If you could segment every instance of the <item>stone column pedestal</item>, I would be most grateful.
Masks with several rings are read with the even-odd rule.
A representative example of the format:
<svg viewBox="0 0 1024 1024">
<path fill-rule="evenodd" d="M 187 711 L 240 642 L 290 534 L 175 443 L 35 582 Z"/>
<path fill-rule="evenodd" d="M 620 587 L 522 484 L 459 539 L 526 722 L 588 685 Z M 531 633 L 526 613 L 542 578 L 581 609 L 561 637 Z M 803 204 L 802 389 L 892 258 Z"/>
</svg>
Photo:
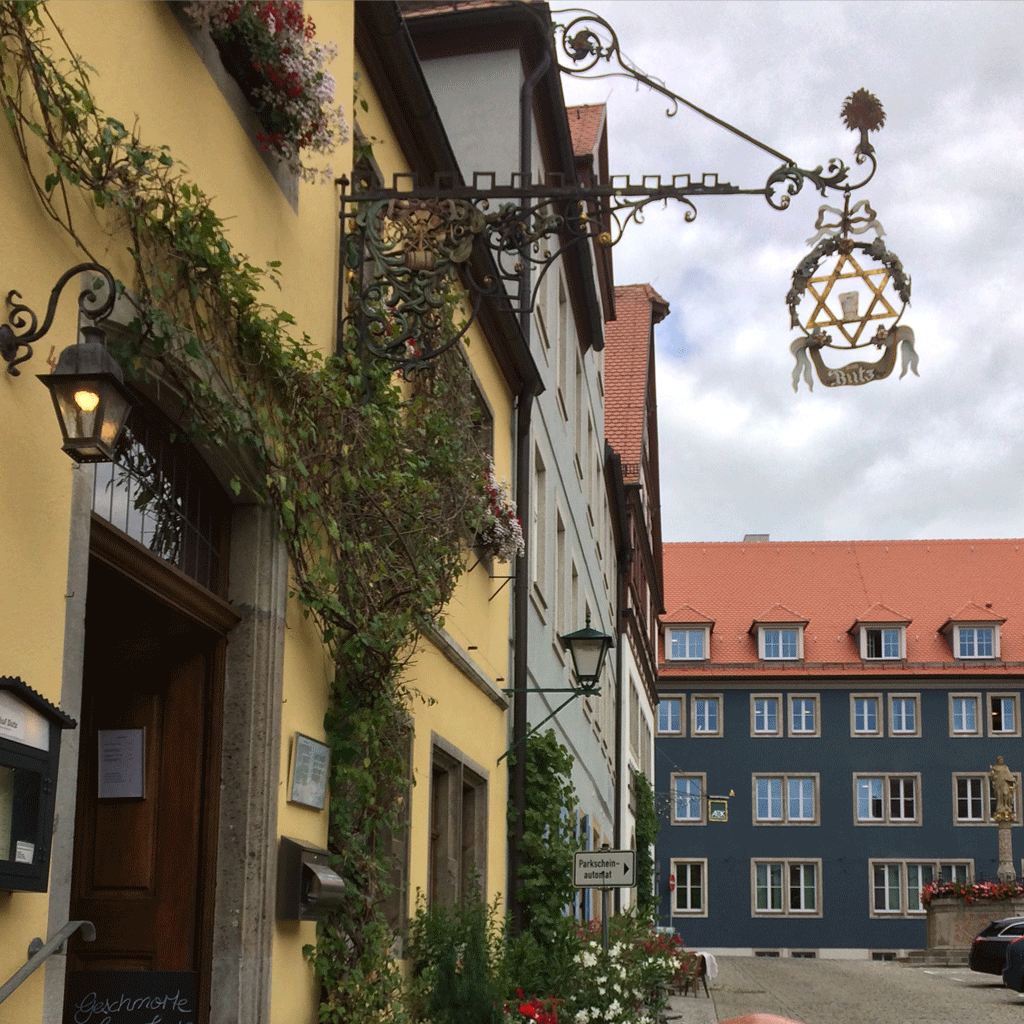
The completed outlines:
<svg viewBox="0 0 1024 1024">
<path fill-rule="evenodd" d="M 997 878 L 999 882 L 1015 882 L 1017 875 L 1013 860 L 1011 833 L 1012 821 L 999 821 L 998 826 L 998 849 L 999 863 Z"/>
</svg>

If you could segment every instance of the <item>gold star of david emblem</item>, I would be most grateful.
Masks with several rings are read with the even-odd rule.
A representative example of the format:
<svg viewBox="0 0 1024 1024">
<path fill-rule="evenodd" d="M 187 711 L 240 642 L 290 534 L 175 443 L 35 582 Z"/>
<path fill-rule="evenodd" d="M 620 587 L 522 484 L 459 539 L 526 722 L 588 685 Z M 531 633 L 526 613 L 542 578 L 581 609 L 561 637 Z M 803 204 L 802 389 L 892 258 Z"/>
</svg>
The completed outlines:
<svg viewBox="0 0 1024 1024">
<path fill-rule="evenodd" d="M 883 293 L 890 280 L 890 271 L 886 267 L 870 270 L 863 269 L 851 254 L 842 254 L 829 275 L 811 278 L 808 282 L 807 289 L 817 302 L 806 323 L 807 333 L 812 334 L 827 327 L 836 328 L 848 342 L 848 347 L 859 347 L 859 340 L 865 328 L 870 321 L 897 316 L 897 312 Z M 839 282 L 853 279 L 863 282 L 870 291 L 871 295 L 867 311 L 862 315 L 857 314 L 856 305 L 857 293 L 852 293 L 853 300 L 849 309 L 841 309 L 838 316 L 827 302 Z M 845 295 L 836 293 L 842 301 Z M 868 344 L 871 339 L 861 344 Z"/>
</svg>

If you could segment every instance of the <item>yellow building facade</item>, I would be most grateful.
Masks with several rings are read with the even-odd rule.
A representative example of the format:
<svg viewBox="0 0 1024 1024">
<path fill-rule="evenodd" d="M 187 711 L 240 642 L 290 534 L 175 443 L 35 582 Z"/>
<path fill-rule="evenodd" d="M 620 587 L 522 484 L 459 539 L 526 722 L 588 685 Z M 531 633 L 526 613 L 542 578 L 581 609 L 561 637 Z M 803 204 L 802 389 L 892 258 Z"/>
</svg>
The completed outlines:
<svg viewBox="0 0 1024 1024">
<path fill-rule="evenodd" d="M 246 439 L 232 453 L 182 445 L 179 425 L 188 414 L 172 381 L 137 385 L 147 416 L 129 421 L 142 458 L 127 470 L 72 462 L 61 450 L 50 397 L 33 377 L 78 337 L 78 292 L 97 279 L 92 271 L 74 277 L 60 297 L 51 328 L 16 375 L 0 371 L 0 489 L 3 646 L 0 678 L 17 681 L 77 724 L 63 731 L 52 837 L 40 835 L 30 858 L 49 854 L 45 891 L 0 890 L 0 985 L 22 968 L 31 940 L 53 938 L 68 921 L 89 919 L 97 929 L 94 943 L 78 932 L 0 1004 L 0 1022 L 65 1021 L 65 985 L 89 970 L 111 985 L 166 974 L 163 1008 L 180 975 L 179 1010 L 193 997 L 191 1022 L 313 1022 L 322 993 L 302 948 L 316 941 L 316 923 L 280 914 L 282 836 L 319 850 L 328 847 L 328 812 L 296 797 L 296 764 L 326 741 L 324 719 L 334 670 L 315 627 L 290 591 L 290 570 L 274 513 L 231 487 Z M 95 105 L 168 153 L 211 200 L 232 246 L 257 267 L 278 260 L 280 289 L 265 300 L 294 315 L 298 329 L 325 356 L 334 350 L 339 302 L 341 226 L 336 186 L 300 181 L 259 149 L 252 111 L 209 40 L 173 3 L 53 0 L 41 13 L 53 53 L 86 61 Z M 506 864 L 506 767 L 510 606 L 507 567 L 466 550 L 467 567 L 441 624 L 422 635 L 409 668 L 412 777 L 400 917 L 413 913 L 418 895 L 451 900 L 477 880 L 490 901 L 504 892 Z M 440 124 L 403 120 L 421 85 L 411 48 L 385 35 L 394 5 L 306 0 L 317 38 L 339 44 L 330 69 L 355 136 L 372 141 L 372 158 L 382 177 L 443 162 L 447 144 Z M 89 260 L 44 208 L 7 125 L 0 129 L 0 203 L 5 240 L 0 286 L 42 317 L 52 286 L 69 268 Z M 496 476 L 513 478 L 516 398 L 535 384 L 536 371 L 507 318 L 486 312 L 467 335 L 466 359 L 486 412 Z M 78 193 L 68 211 L 90 254 L 122 281 L 132 280 L 131 240 L 113 215 Z M 168 500 L 188 522 L 171 546 L 146 512 L 144 469 L 157 464 Z M 17 856 L 17 807 L 8 800 L 9 859 Z M 334 174 L 351 172 L 351 141 L 332 156 Z M 48 159 L 41 144 L 26 155 L 38 175 Z M 111 319 L 125 325 L 131 313 L 119 300 Z M 0 773 L 0 834 L 6 782 Z"/>
</svg>

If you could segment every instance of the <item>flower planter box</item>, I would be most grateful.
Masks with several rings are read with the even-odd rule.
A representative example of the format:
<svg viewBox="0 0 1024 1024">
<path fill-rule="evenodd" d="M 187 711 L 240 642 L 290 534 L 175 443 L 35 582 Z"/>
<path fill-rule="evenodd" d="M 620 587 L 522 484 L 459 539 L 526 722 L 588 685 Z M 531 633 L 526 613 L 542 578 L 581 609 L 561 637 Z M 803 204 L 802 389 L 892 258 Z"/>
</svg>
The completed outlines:
<svg viewBox="0 0 1024 1024">
<path fill-rule="evenodd" d="M 244 44 L 233 32 L 227 35 L 214 34 L 212 38 L 225 69 L 238 84 L 243 94 L 262 124 L 265 130 L 271 130 L 261 110 L 265 105 L 258 96 L 258 90 L 268 84 L 266 77 L 252 66 L 252 59 Z"/>
<path fill-rule="evenodd" d="M 927 908 L 927 947 L 929 951 L 952 951 L 966 953 L 969 949 L 974 937 L 992 921 L 1011 916 L 1024 916 L 1024 900 L 979 900 L 968 903 L 963 899 L 955 896 L 935 896 Z"/>
</svg>

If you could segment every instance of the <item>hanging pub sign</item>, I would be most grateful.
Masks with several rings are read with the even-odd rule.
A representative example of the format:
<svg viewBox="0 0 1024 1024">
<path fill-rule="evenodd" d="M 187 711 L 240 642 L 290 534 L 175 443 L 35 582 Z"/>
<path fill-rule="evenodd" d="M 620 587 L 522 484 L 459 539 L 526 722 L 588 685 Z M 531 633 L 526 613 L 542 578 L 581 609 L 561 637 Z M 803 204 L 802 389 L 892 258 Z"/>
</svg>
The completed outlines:
<svg viewBox="0 0 1024 1024">
<path fill-rule="evenodd" d="M 859 184 L 845 187 L 843 207 L 821 206 L 816 223 L 817 234 L 806 242 L 813 247 L 793 272 L 793 285 L 786 298 L 792 326 L 803 333 L 790 347 L 795 360 L 792 381 L 794 391 L 798 390 L 801 376 L 812 390 L 814 372 L 826 387 L 863 384 L 889 376 L 901 355 L 901 378 L 910 370 L 917 376 L 917 359 L 912 328 L 900 322 L 910 300 L 911 282 L 898 257 L 887 249 L 881 238 L 885 233 L 875 211 L 866 199 L 851 204 L 850 192 L 865 185 L 874 174 L 875 161 L 867 133 L 882 127 L 886 116 L 878 99 L 862 88 L 848 97 L 841 113 L 848 128 L 861 131 L 856 162 L 871 161 L 871 173 Z M 880 351 L 875 361 L 854 361 L 838 367 L 827 366 L 822 350 L 844 353 L 871 347 Z M 800 305 L 811 310 L 801 316 Z M 873 231 L 874 238 L 862 237 Z"/>
<path fill-rule="evenodd" d="M 0 891 L 46 891 L 47 886 L 61 730 L 76 727 L 76 722 L 17 677 L 0 677 Z"/>
</svg>

